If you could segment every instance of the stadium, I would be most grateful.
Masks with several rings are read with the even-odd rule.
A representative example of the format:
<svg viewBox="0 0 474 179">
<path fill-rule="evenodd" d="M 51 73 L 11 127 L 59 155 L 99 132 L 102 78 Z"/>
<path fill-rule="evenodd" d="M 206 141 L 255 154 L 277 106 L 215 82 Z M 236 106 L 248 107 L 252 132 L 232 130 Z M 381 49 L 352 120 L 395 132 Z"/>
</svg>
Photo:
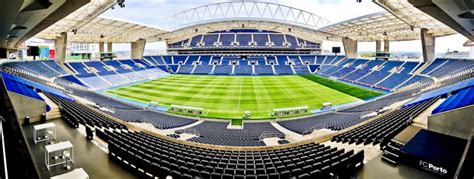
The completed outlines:
<svg viewBox="0 0 474 179">
<path fill-rule="evenodd" d="M 335 1 L 314 0 L 290 1 L 175 1 L 75 0 L 29 0 L 3 2 L 0 25 L 0 125 L 1 145 L 0 178 L 142 178 L 239 179 L 374 178 L 474 178 L 474 139 L 474 24 L 474 7 L 470 1 L 409 0 Z M 448 49 L 467 49 L 443 52 L 444 47 Z M 409 54 L 398 49 L 410 49 Z"/>
</svg>

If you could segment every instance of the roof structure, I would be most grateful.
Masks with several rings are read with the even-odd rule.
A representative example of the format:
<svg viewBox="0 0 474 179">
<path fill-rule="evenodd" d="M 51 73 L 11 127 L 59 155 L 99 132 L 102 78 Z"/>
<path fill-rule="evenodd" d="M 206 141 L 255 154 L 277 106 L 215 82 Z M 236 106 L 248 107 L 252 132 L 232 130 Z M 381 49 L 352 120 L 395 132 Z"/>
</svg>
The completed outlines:
<svg viewBox="0 0 474 179">
<path fill-rule="evenodd" d="M 90 3 L 38 34 L 37 37 L 45 39 L 55 39 L 63 32 L 69 32 L 68 41 L 77 42 L 107 42 L 120 43 L 133 42 L 139 39 L 146 39 L 148 43 L 165 40 L 170 41 L 177 41 L 189 36 L 222 29 L 225 24 L 232 25 L 228 27 L 237 28 L 262 27 L 268 27 L 272 30 L 280 30 L 287 33 L 290 29 L 297 35 L 317 34 L 313 40 L 324 40 L 339 41 L 343 36 L 360 41 L 372 41 L 386 39 L 394 41 L 415 40 L 420 38 L 420 29 L 425 28 L 436 37 L 456 34 L 454 30 L 416 8 L 406 0 L 375 0 L 373 1 L 388 11 L 368 15 L 329 25 L 329 21 L 321 17 L 306 11 L 279 4 L 264 2 L 227 2 L 211 4 L 187 10 L 167 18 L 163 23 L 163 27 L 158 28 L 125 21 L 121 20 L 97 17 L 116 3 L 116 0 L 92 0 Z"/>
<path fill-rule="evenodd" d="M 85 42 L 87 43 L 104 42 L 123 43 L 134 42 L 140 39 L 146 39 L 149 37 L 157 35 L 165 32 L 166 31 L 157 28 L 121 20 L 114 19 L 101 17 L 97 17 L 79 29 L 75 32 L 69 32 L 68 41 L 73 42 Z M 44 31 L 36 36 L 45 39 L 55 39 L 60 31 Z M 152 43 L 155 40 L 151 40 Z"/>
<path fill-rule="evenodd" d="M 118 43 L 133 42 L 139 39 L 165 32 L 159 29 L 135 23 L 125 22 L 127 21 L 98 17 L 98 16 L 116 4 L 117 0 L 91 0 L 91 2 L 72 13 L 36 35 L 39 38 L 53 40 L 60 36 L 61 33 L 66 32 L 68 33 L 68 41 L 73 42 L 86 42 L 90 43 L 95 42 L 113 42 Z"/>
<path fill-rule="evenodd" d="M 0 48 L 16 49 L 23 45 L 25 41 L 29 39 L 66 16 L 87 4 L 91 0 L 51 0 L 47 1 L 25 0 L 19 1 L 2 1 L 2 6 L 4 6 L 0 12 Z"/>
<path fill-rule="evenodd" d="M 238 21 L 243 20 L 250 21 L 248 20 L 259 21 L 271 21 L 295 26 L 295 25 L 313 29 L 317 29 L 325 26 L 331 23 L 330 21 L 315 14 L 307 11 L 284 5 L 270 2 L 246 1 L 231 1 L 229 2 L 223 2 L 206 5 L 183 11 L 168 18 L 163 21 L 162 26 L 171 31 L 207 23 L 210 23 L 224 21 Z"/>
<path fill-rule="evenodd" d="M 376 13 L 356 18 L 331 25 L 320 29 L 320 30 L 328 33 L 350 38 L 359 41 L 372 41 L 386 39 L 396 41 L 415 40 L 420 39 L 420 29 L 425 28 L 436 37 L 456 34 L 454 30 L 416 8 L 406 0 L 374 0 L 375 3 L 388 11 L 385 12 Z"/>
</svg>

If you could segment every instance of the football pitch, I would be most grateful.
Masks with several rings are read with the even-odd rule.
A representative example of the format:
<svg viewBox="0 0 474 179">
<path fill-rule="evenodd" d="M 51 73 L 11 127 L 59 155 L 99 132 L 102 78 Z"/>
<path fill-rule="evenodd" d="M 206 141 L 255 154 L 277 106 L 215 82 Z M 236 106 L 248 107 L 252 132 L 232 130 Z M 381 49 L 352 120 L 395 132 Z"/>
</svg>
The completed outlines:
<svg viewBox="0 0 474 179">
<path fill-rule="evenodd" d="M 272 118 L 271 113 L 274 108 L 286 108 L 308 106 L 310 110 L 318 109 L 326 102 L 330 102 L 334 105 L 344 104 L 356 101 L 361 99 L 331 88 L 319 83 L 300 76 L 209 76 L 187 75 L 170 75 L 165 77 L 151 81 L 105 91 L 106 94 L 140 102 L 147 104 L 151 102 L 159 102 L 159 105 L 168 107 L 172 104 L 204 108 L 205 113 L 201 116 L 211 118 L 243 118 L 245 111 L 250 111 L 251 115 L 251 119 L 257 119 Z M 359 88 L 363 91 L 367 89 Z"/>
</svg>

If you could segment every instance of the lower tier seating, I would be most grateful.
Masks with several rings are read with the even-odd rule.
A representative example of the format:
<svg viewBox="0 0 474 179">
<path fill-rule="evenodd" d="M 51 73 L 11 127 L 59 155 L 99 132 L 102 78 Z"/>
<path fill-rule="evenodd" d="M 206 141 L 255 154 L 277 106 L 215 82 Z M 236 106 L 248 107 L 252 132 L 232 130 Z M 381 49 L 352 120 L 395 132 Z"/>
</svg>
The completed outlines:
<svg viewBox="0 0 474 179">
<path fill-rule="evenodd" d="M 127 129 L 126 125 L 121 124 L 110 119 L 102 114 L 80 104 L 58 96 L 47 93 L 44 93 L 45 95 L 60 107 L 61 113 L 64 117 L 63 118 L 71 127 L 78 128 L 80 124 L 98 128 L 101 129 L 103 128 L 108 129 Z"/>
<path fill-rule="evenodd" d="M 109 155 L 110 159 L 142 178 L 165 178 L 169 176 L 176 178 L 255 178 L 269 179 L 272 178 L 328 178 L 336 176 L 340 178 L 348 178 L 353 175 L 357 168 L 362 166 L 364 155 L 363 151 L 354 154 L 354 150 L 348 151 L 318 144 L 311 143 L 294 147 L 271 150 L 259 150 L 237 151 L 218 150 L 196 147 L 173 142 L 152 136 L 144 133 L 121 130 L 97 130 L 97 134 L 108 143 Z"/>
<path fill-rule="evenodd" d="M 333 141 L 352 144 L 365 144 L 363 145 L 371 144 L 375 145 L 378 144 L 382 147 L 386 145 L 392 138 L 404 129 L 411 124 L 412 120 L 421 113 L 434 103 L 439 97 L 431 100 L 412 106 L 400 109 L 387 114 L 384 116 L 354 129 L 342 134 L 336 136 L 331 140 Z"/>
<path fill-rule="evenodd" d="M 188 129 L 193 130 L 197 132 L 199 136 L 189 139 L 188 141 L 202 143 L 219 145 L 236 146 L 265 146 L 265 143 L 259 138 L 264 136 L 262 135 L 267 135 L 284 136 L 284 134 L 272 126 L 269 122 L 249 123 L 244 123 L 244 129 L 227 129 L 229 122 L 222 122 L 206 121 L 192 127 Z"/>
<path fill-rule="evenodd" d="M 346 128 L 364 121 L 369 118 L 360 118 L 364 113 L 329 113 L 326 114 L 310 117 L 292 120 L 283 121 L 277 122 L 282 126 L 294 132 L 304 135 L 310 134 L 315 130 L 322 129 L 327 128 L 325 129 L 340 130 Z"/>
</svg>

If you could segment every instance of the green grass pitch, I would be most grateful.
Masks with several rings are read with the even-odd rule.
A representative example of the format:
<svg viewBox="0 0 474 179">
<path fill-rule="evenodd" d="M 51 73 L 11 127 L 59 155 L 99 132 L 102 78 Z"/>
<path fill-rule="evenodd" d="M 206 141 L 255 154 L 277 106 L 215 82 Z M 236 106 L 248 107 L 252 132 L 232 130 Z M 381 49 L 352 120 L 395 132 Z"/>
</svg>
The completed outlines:
<svg viewBox="0 0 474 179">
<path fill-rule="evenodd" d="M 201 107 L 205 109 L 205 113 L 202 117 L 217 118 L 242 118 L 245 111 L 251 111 L 251 119 L 256 119 L 271 118 L 271 113 L 274 108 L 284 108 L 304 106 L 309 106 L 310 109 L 319 109 L 324 102 L 330 102 L 334 105 L 342 104 L 356 101 L 360 99 L 299 76 L 207 76 L 185 75 L 169 75 L 169 76 L 151 81 L 129 86 L 106 91 L 105 93 L 110 95 L 146 103 L 153 101 L 159 102 L 163 106 L 169 106 L 175 104 L 196 107 Z"/>
</svg>

